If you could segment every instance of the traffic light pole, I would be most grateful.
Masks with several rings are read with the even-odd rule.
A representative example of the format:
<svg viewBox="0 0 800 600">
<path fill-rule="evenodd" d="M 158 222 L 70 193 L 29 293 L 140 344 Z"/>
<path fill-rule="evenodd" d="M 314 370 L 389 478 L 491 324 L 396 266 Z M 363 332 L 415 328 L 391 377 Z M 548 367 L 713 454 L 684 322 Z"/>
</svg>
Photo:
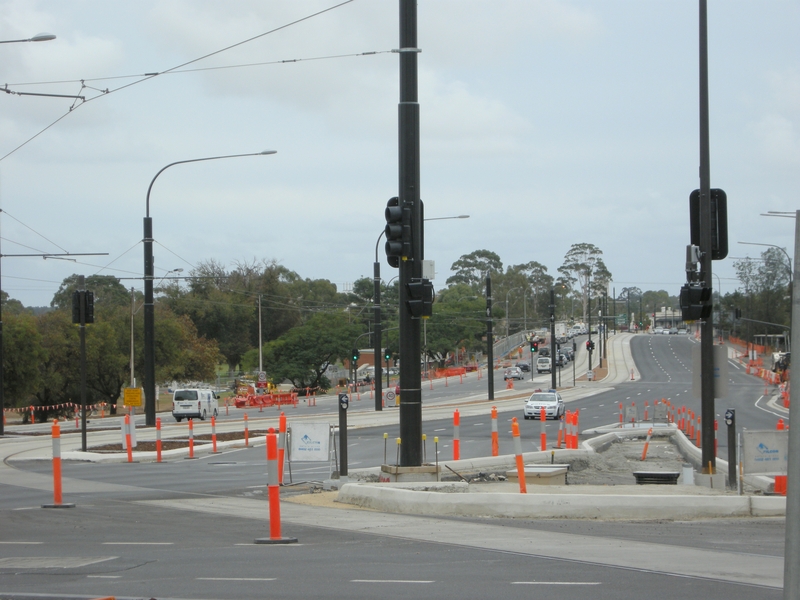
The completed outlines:
<svg viewBox="0 0 800 600">
<path fill-rule="evenodd" d="M 380 283 L 381 285 L 380 264 L 378 257 L 378 247 L 376 242 L 376 253 L 374 265 L 374 345 L 373 349 L 374 353 L 374 360 L 375 374 L 373 379 L 375 388 L 375 411 L 382 411 L 382 364 L 383 360 L 381 310 Z M 380 235 L 377 241 L 380 242 Z"/>
<path fill-rule="evenodd" d="M 549 307 L 550 311 L 550 339 L 551 369 L 551 389 L 557 389 L 556 380 L 556 374 L 557 344 L 555 336 L 555 289 L 550 289 L 550 303 Z"/>
<path fill-rule="evenodd" d="M 399 313 L 400 397 L 399 422 L 401 444 L 400 467 L 422 466 L 422 455 L 421 376 L 420 365 L 421 348 L 420 331 L 420 320 L 412 317 L 407 304 L 409 297 L 408 283 L 422 277 L 422 261 L 424 257 L 424 248 L 420 194 L 419 113 L 417 70 L 417 0 L 399 0 L 399 49 L 400 93 L 398 109 L 399 167 L 399 206 L 410 209 L 411 215 L 411 253 L 399 263 L 400 308 Z"/>
<path fill-rule="evenodd" d="M 487 371 L 488 393 L 488 400 L 494 400 L 494 367 L 493 344 L 493 330 L 492 307 L 492 299 L 491 276 L 490 271 L 487 271 L 486 280 L 486 307 L 487 329 Z"/>
<path fill-rule="evenodd" d="M 709 124 L 707 17 L 707 0 L 699 0 L 699 100 L 700 156 L 699 243 L 701 255 L 701 276 L 704 288 L 712 289 L 712 228 L 710 190 L 710 157 Z M 713 313 L 701 322 L 701 434 L 702 467 L 704 473 L 714 474 L 716 465 L 716 458 L 714 452 L 714 433 L 713 426 L 715 418 L 714 401 Z"/>
</svg>

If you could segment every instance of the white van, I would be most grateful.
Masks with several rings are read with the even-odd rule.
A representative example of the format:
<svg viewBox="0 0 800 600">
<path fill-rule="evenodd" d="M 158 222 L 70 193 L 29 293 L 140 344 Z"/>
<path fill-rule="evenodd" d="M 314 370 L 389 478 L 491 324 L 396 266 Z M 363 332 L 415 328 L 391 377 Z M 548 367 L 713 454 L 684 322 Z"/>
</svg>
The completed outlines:
<svg viewBox="0 0 800 600">
<path fill-rule="evenodd" d="M 218 416 L 218 398 L 212 390 L 208 389 L 178 389 L 174 391 L 172 413 L 173 417 L 179 422 L 183 419 L 197 418 L 204 420 L 209 416 Z"/>
</svg>

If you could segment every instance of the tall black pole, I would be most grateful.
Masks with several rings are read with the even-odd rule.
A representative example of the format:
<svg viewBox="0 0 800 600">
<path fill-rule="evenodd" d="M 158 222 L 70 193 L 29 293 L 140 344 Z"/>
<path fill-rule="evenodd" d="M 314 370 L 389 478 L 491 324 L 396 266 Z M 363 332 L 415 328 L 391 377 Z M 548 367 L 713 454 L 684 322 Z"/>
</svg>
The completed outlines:
<svg viewBox="0 0 800 600">
<path fill-rule="evenodd" d="M 591 345 L 592 341 L 591 332 L 591 296 L 589 296 L 588 301 L 587 320 L 588 338 L 587 342 L 588 358 L 588 370 L 591 371 L 592 369 L 592 354 Z"/>
<path fill-rule="evenodd" d="M 493 328 L 492 305 L 491 273 L 487 270 L 486 279 L 486 311 L 487 333 L 487 371 L 488 393 L 488 400 L 494 400 L 494 365 L 493 342 Z"/>
<path fill-rule="evenodd" d="M 153 288 L 154 268 L 152 219 L 149 215 L 149 189 L 148 192 L 148 215 L 144 219 L 144 236 L 143 240 L 144 252 L 144 375 L 145 419 L 146 426 L 155 426 L 156 420 L 155 373 L 155 347 L 154 324 L 154 293 Z"/>
<path fill-rule="evenodd" d="M 3 420 L 5 407 L 4 404 L 4 373 L 3 334 L 2 311 L 2 291 L 1 276 L 0 278 L 0 435 L 4 435 L 4 425 Z M 2 263 L 2 253 L 0 253 L 0 266 Z"/>
<path fill-rule="evenodd" d="M 409 284 L 412 278 L 422 278 L 422 261 L 424 257 L 424 242 L 422 238 L 422 211 L 420 197 L 419 112 L 417 76 L 417 0 L 400 0 L 399 31 L 400 95 L 398 108 L 399 142 L 399 205 L 411 212 L 411 251 L 409 260 L 401 260 L 399 266 L 400 301 L 399 305 L 400 371 L 400 408 L 399 412 L 401 445 L 400 467 L 422 466 L 422 437 L 420 349 L 420 319 L 413 319 L 407 306 Z"/>
<path fill-rule="evenodd" d="M 701 276 L 704 288 L 712 288 L 712 265 L 710 181 L 709 103 L 708 84 L 707 4 L 707 0 L 699 0 L 699 89 L 700 159 L 699 244 L 702 255 L 701 266 Z M 709 317 L 701 323 L 701 415 L 702 465 L 704 473 L 715 473 L 716 459 L 714 451 L 714 431 L 713 426 L 715 417 L 714 400 L 713 318 Z"/>
<path fill-rule="evenodd" d="M 81 411 L 81 429 L 82 451 L 87 452 L 87 419 L 86 410 L 87 406 L 86 397 L 86 312 L 86 303 L 85 279 L 82 274 L 78 280 L 79 306 L 79 320 L 80 356 L 80 389 Z"/>
<path fill-rule="evenodd" d="M 557 345 L 555 334 L 555 292 L 554 288 L 551 288 L 550 293 L 550 303 L 549 307 L 550 313 L 550 343 L 551 365 L 551 389 L 557 389 L 556 380 L 556 361 L 558 357 Z"/>
<path fill-rule="evenodd" d="M 376 259 L 374 263 L 374 334 L 374 358 L 375 374 L 374 378 L 375 394 L 375 411 L 382 411 L 382 364 L 383 360 L 381 310 L 380 283 L 381 283 L 380 266 L 377 255 L 377 244 L 376 247 Z"/>
</svg>

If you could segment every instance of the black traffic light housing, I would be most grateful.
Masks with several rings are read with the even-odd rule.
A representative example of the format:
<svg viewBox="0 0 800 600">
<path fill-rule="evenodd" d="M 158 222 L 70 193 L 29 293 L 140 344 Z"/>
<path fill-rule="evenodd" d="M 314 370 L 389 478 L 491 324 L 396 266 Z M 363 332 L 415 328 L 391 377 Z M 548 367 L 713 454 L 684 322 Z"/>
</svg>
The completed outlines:
<svg viewBox="0 0 800 600">
<path fill-rule="evenodd" d="M 79 291 L 75 290 L 72 295 L 72 324 L 81 324 L 80 313 L 80 305 L 82 300 L 84 304 L 84 324 L 90 324 L 94 323 L 94 299 L 93 292 L 89 291 Z"/>
<path fill-rule="evenodd" d="M 384 359 L 387 364 L 390 361 L 392 353 L 390 349 L 389 348 L 385 348 L 387 349 L 384 349 Z"/>
<path fill-rule="evenodd" d="M 682 313 L 682 320 L 687 321 L 703 320 L 708 319 L 711 315 L 713 305 L 711 301 L 711 288 L 705 287 L 701 285 L 691 284 L 685 284 L 681 287 L 680 294 L 680 305 Z"/>
<path fill-rule="evenodd" d="M 401 260 L 406 259 L 411 255 L 411 212 L 410 208 L 400 206 L 399 197 L 393 197 L 388 202 L 385 211 L 386 224 L 385 229 L 385 249 L 388 264 L 393 267 L 398 268 Z"/>
<path fill-rule="evenodd" d="M 426 318 L 432 316 L 432 305 L 434 300 L 433 291 L 433 285 L 430 280 L 423 278 L 413 278 L 407 285 L 408 298 L 406 304 L 412 318 Z"/>
<path fill-rule="evenodd" d="M 538 341 L 531 341 L 531 353 L 537 353 L 538 351 Z"/>
<path fill-rule="evenodd" d="M 354 348 L 351 353 L 351 357 L 352 361 L 354 364 L 359 360 L 360 356 L 360 352 L 359 350 Z"/>
</svg>

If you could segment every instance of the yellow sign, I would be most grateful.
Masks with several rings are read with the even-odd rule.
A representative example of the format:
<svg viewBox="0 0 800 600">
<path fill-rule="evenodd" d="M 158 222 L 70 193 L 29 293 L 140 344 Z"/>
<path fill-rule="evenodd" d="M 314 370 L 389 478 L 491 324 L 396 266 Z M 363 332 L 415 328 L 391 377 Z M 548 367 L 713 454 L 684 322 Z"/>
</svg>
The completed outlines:
<svg viewBox="0 0 800 600">
<path fill-rule="evenodd" d="M 124 388 L 124 405 L 132 407 L 142 407 L 142 392 L 141 388 Z"/>
</svg>

